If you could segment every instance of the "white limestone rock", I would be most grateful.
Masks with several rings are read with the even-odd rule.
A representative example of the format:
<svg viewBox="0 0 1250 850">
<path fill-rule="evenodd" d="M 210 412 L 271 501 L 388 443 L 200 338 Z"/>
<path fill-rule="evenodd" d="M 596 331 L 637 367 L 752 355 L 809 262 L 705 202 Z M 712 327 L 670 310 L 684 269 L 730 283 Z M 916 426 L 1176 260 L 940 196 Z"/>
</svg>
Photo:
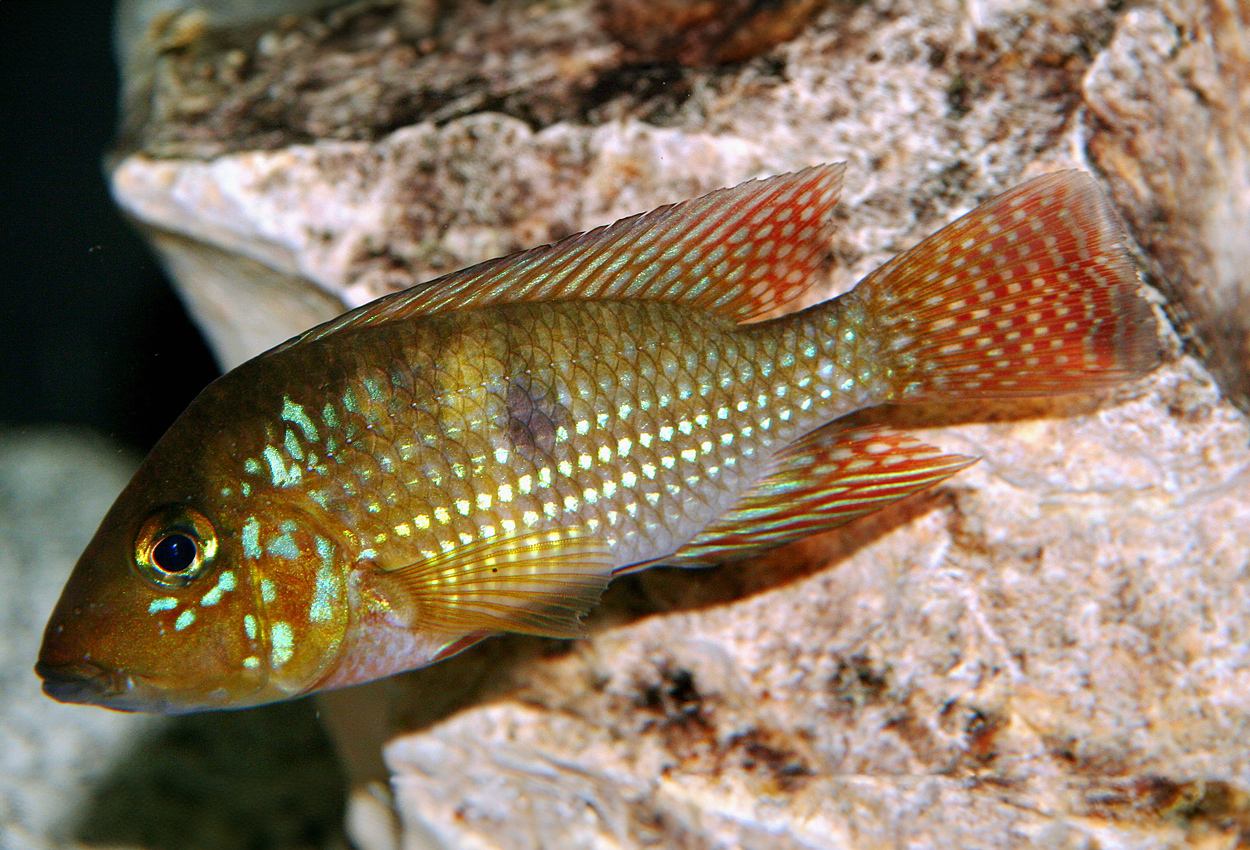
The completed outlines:
<svg viewBox="0 0 1250 850">
<path fill-rule="evenodd" d="M 107 508 L 133 472 L 135 460 L 98 440 L 92 441 L 66 433 L 0 433 L 0 616 L 0 846 L 9 850 L 32 850 L 69 844 L 75 815 L 86 803 L 96 783 L 107 774 L 114 760 L 152 727 L 153 718 L 134 718 L 89 707 L 57 704 L 44 696 L 33 669 L 46 620 L 71 568 Z"/>
</svg>

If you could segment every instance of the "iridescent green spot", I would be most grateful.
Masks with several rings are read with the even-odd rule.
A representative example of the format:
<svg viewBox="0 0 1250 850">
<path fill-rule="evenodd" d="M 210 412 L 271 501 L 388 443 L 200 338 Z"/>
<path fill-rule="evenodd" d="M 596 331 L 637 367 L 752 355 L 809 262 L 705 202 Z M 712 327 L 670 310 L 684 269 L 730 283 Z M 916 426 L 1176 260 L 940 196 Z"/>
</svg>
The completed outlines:
<svg viewBox="0 0 1250 850">
<path fill-rule="evenodd" d="M 297 545 L 293 537 L 289 533 L 278 536 L 272 539 L 265 550 L 271 554 L 285 559 L 292 560 L 297 559 L 300 553 Z"/>
<path fill-rule="evenodd" d="M 293 654 L 293 633 L 290 625 L 284 621 L 276 621 L 270 630 L 271 648 L 271 665 L 275 668 L 281 667 L 290 660 Z"/>
<path fill-rule="evenodd" d="M 261 590 L 262 600 L 268 604 L 273 602 L 276 598 L 276 594 L 273 582 L 269 579 L 261 579 Z"/>
<path fill-rule="evenodd" d="M 303 432 L 305 439 L 311 442 L 318 440 L 318 434 L 311 419 L 306 413 L 302 405 L 292 401 L 288 396 L 284 396 L 284 402 L 281 414 L 282 419 L 296 425 Z"/>
<path fill-rule="evenodd" d="M 263 454 L 265 460 L 269 467 L 271 480 L 275 486 L 282 486 L 286 484 L 288 478 L 285 464 L 277 448 L 271 445 L 265 447 Z"/>
<path fill-rule="evenodd" d="M 166 611 L 171 610 L 177 607 L 179 601 L 174 597 L 161 597 L 151 601 L 148 608 L 148 614 L 154 614 L 160 611 Z"/>
<path fill-rule="evenodd" d="M 249 639 L 254 640 L 257 634 L 256 620 L 254 616 L 250 614 L 246 614 L 243 619 L 245 634 Z"/>
<path fill-rule="evenodd" d="M 245 558 L 252 559 L 258 559 L 261 555 L 261 548 L 259 542 L 259 523 L 256 517 L 250 517 L 245 523 L 241 533 L 241 541 Z"/>
<path fill-rule="evenodd" d="M 381 404 L 385 400 L 381 382 L 373 378 L 364 378 L 362 381 L 372 402 L 376 404 Z"/>
<path fill-rule="evenodd" d="M 331 565 L 323 561 L 323 565 L 318 569 L 314 591 L 314 595 L 309 614 L 310 620 L 314 622 L 325 622 L 331 620 L 333 616 L 333 603 L 337 599 L 338 589 L 338 574 Z"/>
<path fill-rule="evenodd" d="M 187 609 L 180 614 L 175 622 L 174 627 L 176 631 L 182 631 L 194 623 L 196 618 L 195 610 Z"/>
<path fill-rule="evenodd" d="M 284 446 L 288 455 L 293 459 L 301 461 L 304 459 L 304 452 L 293 430 L 287 429 L 284 436 Z"/>
</svg>

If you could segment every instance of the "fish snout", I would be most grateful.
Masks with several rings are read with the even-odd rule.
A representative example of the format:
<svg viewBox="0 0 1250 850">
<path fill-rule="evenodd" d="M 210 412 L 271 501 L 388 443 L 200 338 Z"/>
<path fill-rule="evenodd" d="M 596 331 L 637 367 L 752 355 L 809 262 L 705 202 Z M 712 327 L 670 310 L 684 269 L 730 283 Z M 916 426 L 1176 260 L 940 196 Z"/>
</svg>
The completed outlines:
<svg viewBox="0 0 1250 850">
<path fill-rule="evenodd" d="M 53 663 L 40 659 L 35 666 L 35 672 L 43 681 L 43 690 L 46 695 L 61 702 L 70 703 L 106 705 L 116 707 L 113 702 L 126 691 L 118 680 L 116 675 L 105 669 L 89 662 Z"/>
</svg>

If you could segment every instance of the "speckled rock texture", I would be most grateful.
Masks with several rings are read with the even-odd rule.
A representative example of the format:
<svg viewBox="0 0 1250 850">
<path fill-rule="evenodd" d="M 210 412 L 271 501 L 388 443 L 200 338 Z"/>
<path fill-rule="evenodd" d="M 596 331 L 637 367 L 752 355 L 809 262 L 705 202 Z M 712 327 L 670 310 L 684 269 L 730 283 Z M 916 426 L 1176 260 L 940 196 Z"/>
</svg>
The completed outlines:
<svg viewBox="0 0 1250 850">
<path fill-rule="evenodd" d="M 1250 8 L 1243 2 L 846 2 L 777 4 L 803 20 L 788 40 L 743 36 L 748 55 L 717 65 L 727 33 L 696 25 L 671 42 L 621 38 L 618 22 L 639 4 L 498 0 L 492 3 L 363 3 L 246 32 L 204 31 L 158 54 L 142 120 L 130 124 L 112 175 L 116 199 L 150 233 L 227 366 L 339 310 L 447 271 L 753 177 L 837 159 L 849 162 L 828 291 L 837 291 L 978 202 L 1040 171 L 1085 166 L 1101 177 L 1124 217 L 1166 323 L 1172 359 L 1148 380 L 1102 397 L 990 406 L 874 410 L 864 416 L 915 429 L 929 443 L 984 459 L 934 492 L 755 561 L 703 571 L 654 570 L 613 583 L 581 642 L 498 638 L 428 670 L 336 695 L 322 702 L 353 776 L 377 775 L 382 739 L 406 848 L 1238 847 L 1250 841 L 1250 427 L 1233 402 L 1246 399 L 1245 234 L 1250 233 L 1244 78 Z M 385 825 L 361 813 L 353 835 L 371 850 L 389 845 Z"/>
<path fill-rule="evenodd" d="M 1087 104 L 1088 150 L 1092 163 L 1101 170 L 1144 251 L 1144 260 L 1156 284 L 1182 308 L 1174 313 L 1196 332 L 1195 351 L 1205 358 L 1227 393 L 1244 410 L 1250 410 L 1250 211 L 1250 3 L 1243 2 L 1173 2 L 1133 9 L 1125 14 L 1110 45 L 1097 58 L 1083 84 Z"/>
<path fill-rule="evenodd" d="M 106 775 L 110 765 L 149 724 L 113 713 L 58 705 L 44 697 L 32 669 L 47 616 L 72 565 L 104 512 L 133 470 L 134 460 L 118 456 L 101 443 L 84 443 L 65 434 L 33 436 L 0 432 L 0 621 L 0 781 L 0 846 L 8 850 L 30 850 L 69 841 L 74 814 L 87 803 L 92 785 Z"/>
</svg>

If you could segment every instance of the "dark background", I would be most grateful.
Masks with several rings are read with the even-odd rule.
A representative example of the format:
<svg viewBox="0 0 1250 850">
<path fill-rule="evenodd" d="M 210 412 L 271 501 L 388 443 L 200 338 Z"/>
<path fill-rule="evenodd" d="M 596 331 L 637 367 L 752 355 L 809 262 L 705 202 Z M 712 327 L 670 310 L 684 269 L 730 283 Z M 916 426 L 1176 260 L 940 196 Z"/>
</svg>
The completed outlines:
<svg viewBox="0 0 1250 850">
<path fill-rule="evenodd" d="M 117 210 L 108 193 L 102 161 L 115 131 L 118 83 L 111 42 L 113 3 L 99 0 L 0 0 L 0 205 L 0 289 L 6 305 L 0 312 L 0 428 L 55 423 L 86 427 L 142 451 L 148 448 L 216 372 L 215 364 L 152 255 Z"/>
</svg>

